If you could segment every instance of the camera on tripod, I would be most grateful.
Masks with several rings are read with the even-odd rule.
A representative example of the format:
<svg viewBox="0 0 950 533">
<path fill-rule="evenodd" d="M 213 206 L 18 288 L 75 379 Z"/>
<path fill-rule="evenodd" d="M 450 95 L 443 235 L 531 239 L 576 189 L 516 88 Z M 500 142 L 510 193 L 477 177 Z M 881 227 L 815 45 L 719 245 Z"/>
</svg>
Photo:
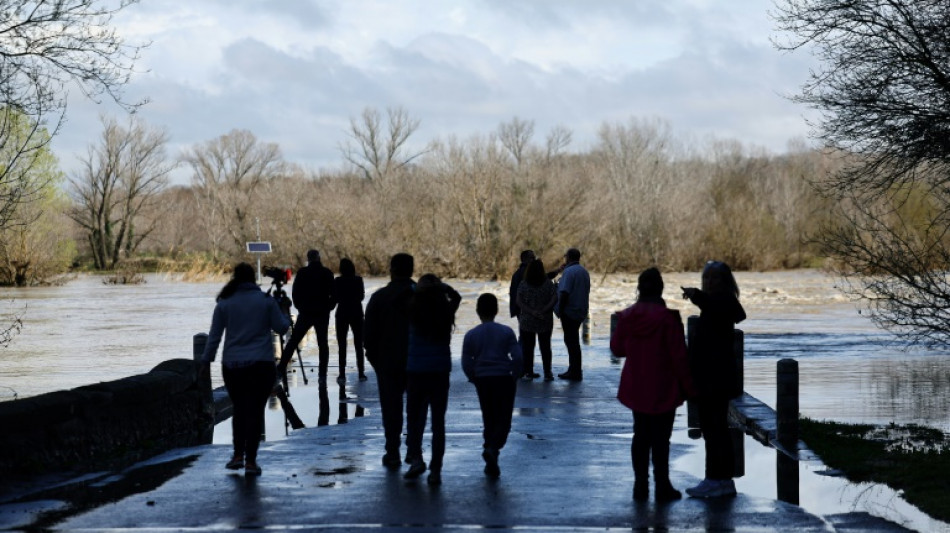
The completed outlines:
<svg viewBox="0 0 950 533">
<path fill-rule="evenodd" d="M 272 283 L 278 286 L 287 283 L 288 280 L 289 282 L 288 273 L 285 269 L 283 269 L 276 267 L 265 267 L 263 271 L 263 275 L 272 279 Z"/>
<path fill-rule="evenodd" d="M 263 275 L 272 279 L 271 287 L 267 292 L 268 295 L 273 297 L 277 302 L 282 312 L 289 317 L 292 303 L 291 299 L 283 288 L 283 285 L 289 281 L 289 271 L 276 267 L 265 267 L 262 273 Z"/>
</svg>

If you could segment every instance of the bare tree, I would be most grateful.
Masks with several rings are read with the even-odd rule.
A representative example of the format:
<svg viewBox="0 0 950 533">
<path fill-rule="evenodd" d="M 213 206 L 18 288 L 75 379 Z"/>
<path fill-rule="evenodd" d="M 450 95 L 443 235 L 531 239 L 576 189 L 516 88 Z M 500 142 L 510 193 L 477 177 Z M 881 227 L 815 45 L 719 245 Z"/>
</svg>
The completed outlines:
<svg viewBox="0 0 950 533">
<path fill-rule="evenodd" d="M 841 261 L 840 273 L 851 282 L 852 294 L 865 299 L 878 322 L 916 343 L 935 344 L 950 341 L 950 287 L 944 275 L 950 266 L 945 233 L 950 215 L 950 44 L 950 4 L 944 0 L 786 0 L 780 3 L 775 14 L 779 27 L 791 35 L 777 46 L 790 51 L 808 46 L 822 63 L 796 99 L 823 112 L 817 135 L 830 146 L 847 155 L 846 166 L 819 183 L 820 189 L 839 205 L 840 222 L 825 226 L 819 237 L 828 251 Z M 908 220 L 908 207 L 915 205 L 919 196 L 922 207 Z"/>
<path fill-rule="evenodd" d="M 35 153 L 43 149 L 57 131 L 65 113 L 67 91 L 69 87 L 75 87 L 93 100 L 105 96 L 130 110 L 136 107 L 123 99 L 122 88 L 128 81 L 141 47 L 126 44 L 111 27 L 112 16 L 138 0 L 121 0 L 117 3 L 94 0 L 0 0 L 0 140 L 0 145 L 4 146 L 4 157 L 0 164 L 0 228 L 4 223 L 12 205 L 33 200 L 44 185 L 28 179 Z M 31 124 L 31 129 L 23 136 L 23 122 Z"/>
<path fill-rule="evenodd" d="M 72 196 L 75 204 L 71 216 L 84 230 L 97 268 L 114 268 L 121 258 L 132 253 L 155 227 L 155 219 L 146 221 L 140 216 L 155 200 L 167 184 L 167 177 L 175 165 L 166 158 L 167 135 L 164 130 L 148 126 L 141 119 L 130 119 L 128 127 L 120 126 L 115 119 L 102 117 L 103 133 L 97 144 L 90 146 L 82 163 L 82 170 L 70 179 Z"/>
<path fill-rule="evenodd" d="M 345 160 L 356 167 L 366 179 L 376 182 L 384 181 L 406 167 L 410 163 L 425 152 L 425 150 L 411 151 L 408 142 L 413 133 L 418 129 L 420 121 L 411 117 L 403 107 L 387 108 L 386 125 L 379 111 L 373 108 L 366 108 L 359 118 L 351 119 L 348 134 L 349 140 L 341 145 L 341 151 Z"/>
<path fill-rule="evenodd" d="M 242 250 L 247 241 L 255 240 L 253 211 L 262 185 L 284 174 L 288 168 L 276 143 L 261 142 L 248 130 L 233 130 L 228 133 L 210 141 L 194 146 L 183 154 L 182 159 L 191 166 L 193 173 L 192 179 L 206 229 L 214 242 L 213 251 L 216 258 L 222 244 L 221 239 L 223 235 L 229 236 L 232 254 Z"/>
<path fill-rule="evenodd" d="M 509 153 L 515 161 L 516 166 L 520 168 L 526 163 L 527 151 L 534 133 L 534 121 L 521 121 L 518 117 L 514 117 L 510 122 L 502 123 L 498 129 L 498 139 L 502 145 Z"/>
</svg>

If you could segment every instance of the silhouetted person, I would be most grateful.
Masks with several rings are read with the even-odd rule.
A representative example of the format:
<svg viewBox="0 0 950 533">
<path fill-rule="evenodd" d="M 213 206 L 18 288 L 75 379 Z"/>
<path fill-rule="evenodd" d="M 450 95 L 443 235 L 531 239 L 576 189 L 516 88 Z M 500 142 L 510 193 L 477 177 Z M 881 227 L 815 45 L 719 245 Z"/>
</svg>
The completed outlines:
<svg viewBox="0 0 950 533">
<path fill-rule="evenodd" d="M 638 295 L 636 303 L 620 313 L 610 342 L 612 353 L 626 359 L 621 375 L 617 396 L 620 402 L 633 411 L 634 433 L 631 448 L 631 455 L 635 478 L 633 498 L 642 502 L 648 498 L 649 463 L 652 456 L 656 502 L 669 501 L 681 498 L 681 493 L 672 486 L 669 477 L 669 463 L 670 443 L 676 409 L 687 397 L 695 394 L 687 357 L 682 320 L 678 311 L 668 309 L 662 297 L 663 282 L 659 269 L 651 268 L 641 273 L 638 279 Z"/>
<path fill-rule="evenodd" d="M 299 312 L 290 337 L 282 350 L 279 371 L 284 372 L 296 348 L 311 327 L 315 330 L 319 352 L 319 379 L 325 382 L 329 360 L 328 330 L 330 313 L 335 305 L 333 298 L 333 273 L 321 264 L 319 251 L 311 249 L 307 253 L 308 265 L 299 270 L 292 285 L 292 301 Z"/>
<path fill-rule="evenodd" d="M 479 400 L 483 421 L 483 458 L 486 464 L 484 472 L 490 477 L 497 478 L 500 474 L 498 463 L 499 453 L 506 443 L 511 427 L 517 378 L 522 373 L 521 348 L 511 327 L 493 322 L 498 310 L 497 298 L 488 292 L 478 298 L 475 310 L 482 323 L 465 334 L 462 351 L 462 368 L 469 380 L 475 385 Z"/>
<path fill-rule="evenodd" d="M 290 321 L 283 313 L 275 300 L 264 293 L 256 283 L 256 275 L 252 265 L 241 263 L 235 266 L 232 278 L 219 293 L 199 373 L 207 373 L 223 336 L 222 373 L 226 388 L 233 405 L 232 426 L 233 455 L 226 468 L 234 470 L 245 468 L 245 475 L 256 476 L 262 473 L 256 459 L 261 436 L 266 403 L 274 388 L 277 375 L 274 362 L 272 331 L 282 335 L 290 328 Z"/>
<path fill-rule="evenodd" d="M 523 375 L 530 380 L 540 376 L 534 372 L 534 350 L 536 339 L 540 350 L 545 381 L 553 381 L 551 340 L 553 329 L 553 310 L 558 300 L 557 289 L 545 273 L 543 262 L 539 259 L 535 259 L 528 265 L 524 279 L 518 288 L 516 297 L 520 308 L 519 325 L 523 364 Z"/>
<path fill-rule="evenodd" d="M 722 262 L 709 261 L 702 272 L 702 288 L 683 288 L 683 296 L 701 309 L 689 347 L 689 359 L 699 392 L 698 401 L 700 424 L 706 451 L 705 478 L 698 486 L 686 489 L 690 496 L 704 498 L 736 495 L 736 490 L 732 478 L 735 470 L 733 445 L 728 425 L 728 413 L 729 401 L 741 394 L 736 358 L 734 354 L 734 326 L 747 317 L 739 301 L 739 289 L 729 266 Z"/>
<path fill-rule="evenodd" d="M 590 278 L 587 270 L 579 263 L 581 252 L 575 248 L 569 248 L 564 256 L 565 262 L 562 268 L 561 277 L 558 284 L 559 299 L 557 308 L 563 331 L 564 343 L 568 353 L 569 365 L 566 372 L 559 374 L 558 378 L 576 381 L 582 381 L 582 355 L 580 343 L 580 329 L 588 314 L 589 308 Z"/>
<path fill-rule="evenodd" d="M 422 454 L 422 442 L 428 413 L 431 409 L 431 450 L 429 484 L 436 485 L 441 483 L 441 472 L 445 447 L 445 416 L 448 402 L 449 380 L 452 365 L 450 344 L 455 315 L 461 301 L 460 294 L 433 274 L 426 274 L 419 279 L 409 306 L 410 327 L 407 366 L 407 395 L 406 402 L 407 424 L 407 444 L 410 467 L 404 475 L 405 479 L 415 479 L 427 469 Z"/>
<path fill-rule="evenodd" d="M 517 291 L 524 277 L 528 264 L 535 259 L 535 253 L 531 250 L 523 250 L 520 254 L 520 262 L 519 266 L 513 274 L 511 278 L 509 289 L 509 309 L 511 318 L 517 318 L 520 314 L 520 308 L 517 302 Z"/>
<path fill-rule="evenodd" d="M 366 355 L 376 374 L 385 438 L 385 454 L 381 462 L 388 468 L 399 468 L 402 463 L 400 455 L 401 438 L 403 425 L 403 397 L 406 390 L 406 372 L 409 338 L 409 304 L 415 285 L 412 279 L 414 260 L 410 254 L 400 253 L 391 257 L 390 268 L 391 281 L 372 295 L 366 307 L 364 330 L 364 344 Z"/>
<path fill-rule="evenodd" d="M 346 257 L 340 260 L 339 270 L 340 274 L 334 281 L 334 298 L 337 304 L 335 319 L 335 325 L 339 351 L 339 372 L 338 383 L 345 383 L 346 350 L 348 329 L 352 331 L 359 381 L 366 381 L 364 365 L 363 330 L 364 317 L 362 303 L 365 293 L 362 277 L 356 275 L 355 267 L 352 261 Z"/>
</svg>

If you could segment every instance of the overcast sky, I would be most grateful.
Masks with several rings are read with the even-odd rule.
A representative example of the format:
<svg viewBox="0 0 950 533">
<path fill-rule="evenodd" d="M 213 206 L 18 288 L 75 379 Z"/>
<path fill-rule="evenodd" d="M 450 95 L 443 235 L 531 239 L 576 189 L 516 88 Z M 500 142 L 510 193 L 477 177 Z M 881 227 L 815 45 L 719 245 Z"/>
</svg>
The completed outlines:
<svg viewBox="0 0 950 533">
<path fill-rule="evenodd" d="M 151 41 L 126 92 L 129 98 L 151 100 L 139 113 L 150 125 L 164 127 L 169 132 L 171 154 L 239 128 L 252 131 L 260 140 L 279 143 L 285 158 L 309 169 L 341 167 L 340 147 L 349 121 L 365 108 L 401 106 L 422 123 L 414 139 L 420 146 L 437 137 L 485 135 L 513 117 L 534 121 L 537 140 L 557 124 L 574 131 L 573 151 L 589 149 L 601 124 L 656 117 L 668 120 L 677 136 L 701 139 L 711 136 L 736 139 L 777 152 L 785 151 L 788 141 L 807 137 L 806 109 L 785 99 L 805 81 L 812 59 L 806 53 L 786 54 L 771 46 L 770 0 L 193 0 L 147 0 L 128 8 L 114 22 L 128 42 Z M 53 144 L 65 170 L 72 173 L 78 157 L 100 132 L 99 113 L 121 114 L 114 104 L 95 105 L 72 95 L 67 125 Z"/>
</svg>

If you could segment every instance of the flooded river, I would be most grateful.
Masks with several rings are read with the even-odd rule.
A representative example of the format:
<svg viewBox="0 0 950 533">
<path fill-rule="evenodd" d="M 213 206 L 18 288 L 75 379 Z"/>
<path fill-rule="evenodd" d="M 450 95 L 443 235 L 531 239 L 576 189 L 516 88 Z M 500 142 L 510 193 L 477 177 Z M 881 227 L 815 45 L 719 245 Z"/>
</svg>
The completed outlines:
<svg viewBox="0 0 950 533">
<path fill-rule="evenodd" d="M 798 358 L 801 376 L 801 411 L 806 416 L 844 421 L 878 423 L 919 423 L 950 431 L 950 351 L 902 350 L 890 335 L 875 328 L 868 318 L 834 289 L 834 281 L 816 270 L 768 273 L 740 273 L 737 277 L 749 319 L 739 326 L 746 332 L 745 390 L 774 406 L 775 362 L 784 357 Z M 81 276 L 61 286 L 23 289 L 0 288 L 0 324 L 8 324 L 12 315 L 22 317 L 23 329 L 6 348 L 0 348 L 0 401 L 144 373 L 167 358 L 191 358 L 192 336 L 209 328 L 215 296 L 224 282 L 182 282 L 174 276 L 149 275 L 145 284 L 125 286 L 106 285 L 99 276 Z M 609 336 L 609 314 L 630 304 L 635 296 L 635 275 L 614 275 L 603 278 L 594 275 L 592 295 L 592 337 L 603 340 Z M 476 322 L 473 302 L 480 292 L 492 292 L 507 301 L 507 282 L 451 281 L 464 295 L 454 342 L 460 346 L 463 333 Z M 698 311 L 679 297 L 679 285 L 698 285 L 698 273 L 666 274 L 668 304 L 688 315 Z M 563 365 L 565 357 L 559 331 L 555 331 L 555 365 Z M 585 357 L 585 365 L 610 364 L 609 357 Z M 367 279 L 367 295 L 384 283 L 383 279 Z M 335 338 L 331 330 L 331 353 L 336 354 Z M 214 372 L 216 385 L 220 385 L 219 372 Z"/>
</svg>

